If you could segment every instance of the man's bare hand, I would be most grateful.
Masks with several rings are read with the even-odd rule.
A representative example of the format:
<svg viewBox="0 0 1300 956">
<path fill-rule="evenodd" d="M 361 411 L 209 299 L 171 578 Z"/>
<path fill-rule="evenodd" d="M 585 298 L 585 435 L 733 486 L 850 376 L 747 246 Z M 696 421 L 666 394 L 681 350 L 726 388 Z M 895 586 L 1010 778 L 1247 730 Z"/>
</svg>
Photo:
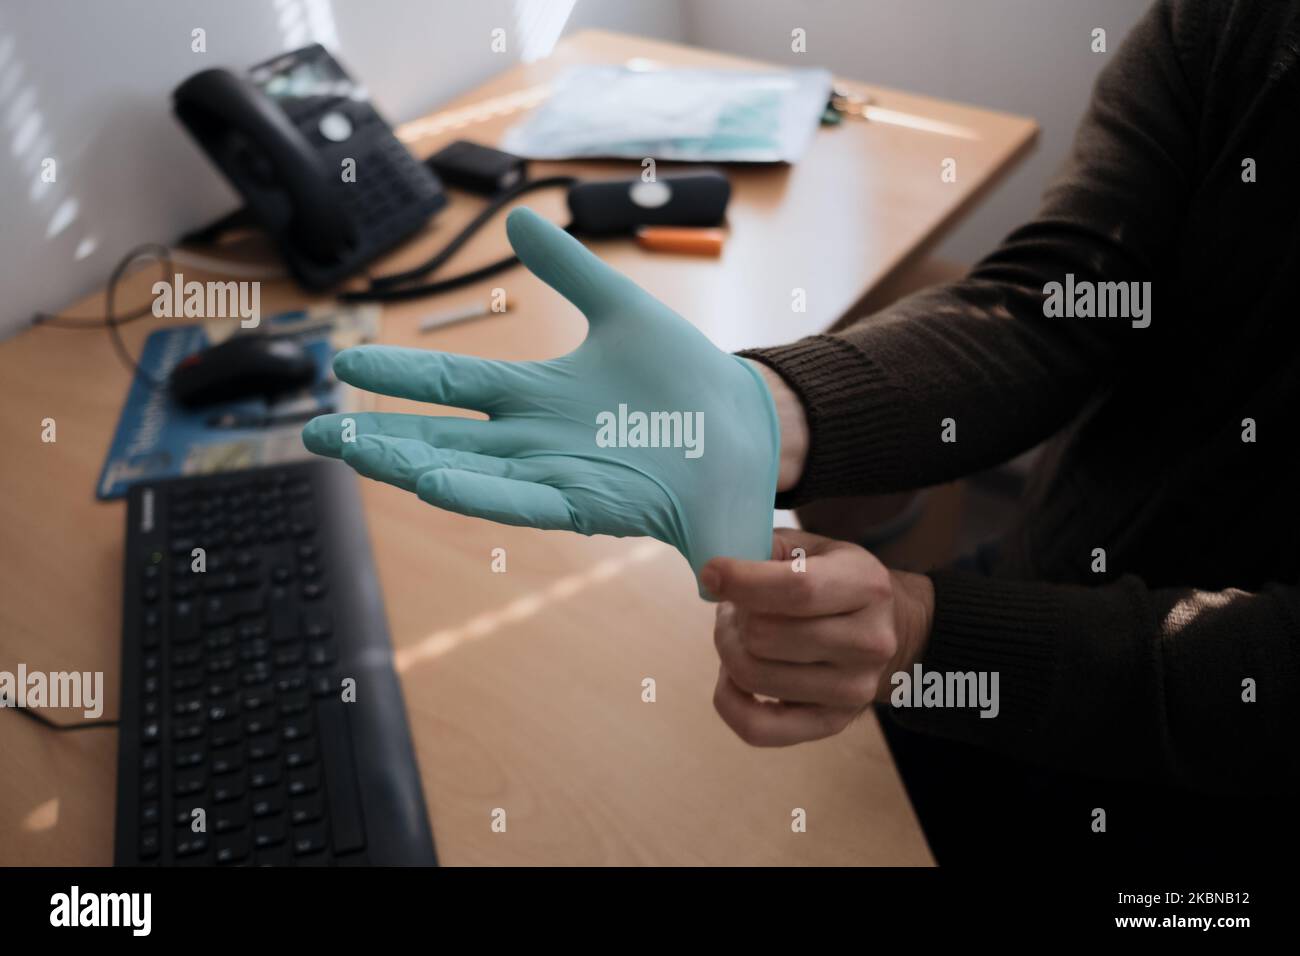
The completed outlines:
<svg viewBox="0 0 1300 956">
<path fill-rule="evenodd" d="M 745 741 L 756 746 L 783 746 L 837 734 L 874 701 L 888 699 L 891 673 L 909 669 L 920 657 L 928 636 L 933 609 L 933 586 L 926 576 L 889 570 L 862 547 L 790 529 L 776 529 L 771 561 L 746 561 L 717 557 L 704 566 L 701 579 L 719 600 L 714 637 L 721 663 L 714 703 L 723 720 Z"/>
</svg>

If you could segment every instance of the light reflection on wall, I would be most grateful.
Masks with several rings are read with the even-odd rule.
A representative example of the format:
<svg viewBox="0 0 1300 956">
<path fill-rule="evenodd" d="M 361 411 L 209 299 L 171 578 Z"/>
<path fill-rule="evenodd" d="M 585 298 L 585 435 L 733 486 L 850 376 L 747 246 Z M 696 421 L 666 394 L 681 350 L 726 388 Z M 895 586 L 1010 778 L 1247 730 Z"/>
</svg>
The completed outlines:
<svg viewBox="0 0 1300 956">
<path fill-rule="evenodd" d="M 78 199 L 60 182 L 59 151 L 47 127 L 35 85 L 26 79 L 26 67 L 18 55 L 14 38 L 0 21 L 0 103 L 4 104 L 2 123 L 9 151 L 21 176 L 29 179 L 28 200 L 46 215 L 44 237 L 48 241 L 56 239 L 77 224 L 81 208 Z M 99 246 L 97 236 L 83 233 L 76 244 L 76 259 L 86 258 Z"/>
<path fill-rule="evenodd" d="M 515 0 L 514 12 L 520 60 L 526 64 L 546 57 L 551 53 L 574 7 L 576 0 Z"/>
<path fill-rule="evenodd" d="M 332 9 L 328 0 L 274 0 L 273 5 L 276 11 L 279 28 L 283 37 L 285 50 L 295 49 L 313 43 L 319 43 L 332 51 L 337 51 L 339 44 L 336 25 Z"/>
</svg>

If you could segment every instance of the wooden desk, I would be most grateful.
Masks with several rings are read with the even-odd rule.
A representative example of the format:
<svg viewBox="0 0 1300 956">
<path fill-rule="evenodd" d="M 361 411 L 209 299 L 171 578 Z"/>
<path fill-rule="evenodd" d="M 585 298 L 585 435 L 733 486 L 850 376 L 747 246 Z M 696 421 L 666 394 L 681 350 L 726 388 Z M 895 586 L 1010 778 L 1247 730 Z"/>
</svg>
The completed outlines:
<svg viewBox="0 0 1300 956">
<path fill-rule="evenodd" d="M 753 750 L 727 731 L 710 706 L 717 664 L 711 638 L 713 610 L 697 598 L 688 566 L 666 545 L 504 527 L 438 511 L 389 486 L 366 482 L 362 491 L 440 857 L 450 864 L 927 864 L 931 859 L 879 732 L 870 716 L 833 739 L 783 750 Z M 616 240 L 593 248 L 728 348 L 790 340 L 829 326 L 841 311 L 924 249 L 1028 148 L 1036 129 L 1028 120 L 854 83 L 899 114 L 944 122 L 969 131 L 963 139 L 894 124 L 849 122 L 818 132 L 806 157 L 794 168 L 734 169 L 731 235 L 721 262 L 647 254 Z M 92 490 L 129 381 L 105 332 L 31 329 L 1 344 L 0 461 L 0 669 L 99 670 L 106 675 L 106 717 L 117 713 L 123 506 L 96 502 Z M 0 864 L 108 864 L 112 859 L 116 731 L 53 734 L 14 714 L 0 714 Z M 570 350 L 585 334 L 581 316 L 521 268 L 478 287 L 386 310 L 382 341 L 508 359 L 544 358 Z M 564 65 L 642 57 L 677 64 L 752 65 L 728 56 L 591 31 L 568 39 L 544 62 L 513 68 L 440 113 L 400 131 L 418 155 L 460 136 L 493 143 Z M 493 284 L 506 288 L 513 312 L 427 335 L 414 331 L 419 315 L 484 300 Z M 424 258 L 474 212 L 475 202 L 459 196 L 418 241 L 378 266 L 380 273 Z M 501 255 L 506 240 L 498 222 L 461 253 L 461 266 Z M 306 301 L 288 282 L 263 283 L 263 314 Z M 133 276 L 122 302 L 144 302 L 153 274 Z M 133 354 L 157 320 L 148 319 L 123 330 Z M 630 175 L 636 164 L 579 164 L 579 171 Z M 103 296 L 69 306 L 67 315 L 102 315 Z M 563 216 L 561 195 L 530 200 L 543 215 Z M 508 573 L 490 573 L 491 550 L 507 549 Z M 41 419 L 57 420 L 57 444 L 40 442 Z M 940 162 L 958 159 L 957 183 L 940 182 Z M 641 703 L 641 680 L 656 679 L 658 702 Z M 807 833 L 791 833 L 791 810 L 807 810 Z M 790 311 L 795 286 L 808 291 L 807 313 Z M 489 814 L 507 809 L 508 832 L 492 833 Z M 379 408 L 402 409 L 410 404 L 381 398 Z"/>
</svg>

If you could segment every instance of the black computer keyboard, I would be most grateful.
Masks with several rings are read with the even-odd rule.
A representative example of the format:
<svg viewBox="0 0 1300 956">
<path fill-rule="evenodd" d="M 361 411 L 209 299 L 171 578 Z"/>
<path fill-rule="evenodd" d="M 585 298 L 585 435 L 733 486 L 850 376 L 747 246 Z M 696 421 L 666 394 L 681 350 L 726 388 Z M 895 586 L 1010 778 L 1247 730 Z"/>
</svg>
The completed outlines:
<svg viewBox="0 0 1300 956">
<path fill-rule="evenodd" d="M 115 859 L 118 865 L 225 864 L 229 865 L 436 864 L 433 843 L 353 474 L 344 464 L 324 461 L 135 485 L 128 503 Z M 196 550 L 201 549 L 206 568 L 195 572 Z"/>
</svg>

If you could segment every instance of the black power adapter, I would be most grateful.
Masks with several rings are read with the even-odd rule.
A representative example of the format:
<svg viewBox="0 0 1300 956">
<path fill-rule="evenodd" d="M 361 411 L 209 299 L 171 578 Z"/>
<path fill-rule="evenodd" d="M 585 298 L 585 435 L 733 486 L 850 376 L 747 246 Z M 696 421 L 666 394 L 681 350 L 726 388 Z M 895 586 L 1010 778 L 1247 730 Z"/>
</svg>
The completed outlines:
<svg viewBox="0 0 1300 956">
<path fill-rule="evenodd" d="M 527 170 L 526 160 L 505 152 L 464 140 L 457 140 L 427 159 L 426 163 L 448 186 L 487 196 L 491 196 L 515 186 L 524 181 Z"/>
</svg>

